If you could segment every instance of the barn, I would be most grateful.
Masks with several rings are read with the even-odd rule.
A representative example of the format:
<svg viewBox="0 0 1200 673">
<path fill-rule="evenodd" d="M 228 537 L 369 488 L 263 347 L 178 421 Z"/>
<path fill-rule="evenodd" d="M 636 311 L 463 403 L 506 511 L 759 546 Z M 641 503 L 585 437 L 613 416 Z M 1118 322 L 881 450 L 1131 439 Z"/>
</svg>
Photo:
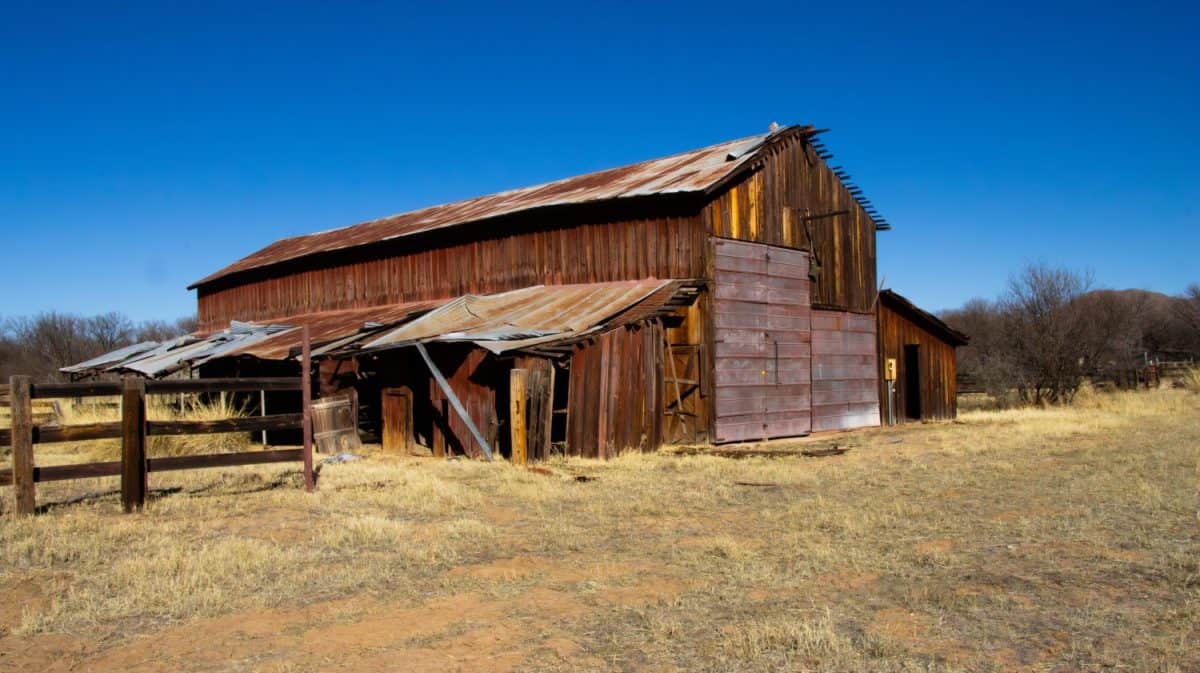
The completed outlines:
<svg viewBox="0 0 1200 673">
<path fill-rule="evenodd" d="M 663 444 L 738 442 L 878 425 L 884 417 L 880 337 L 884 314 L 876 284 L 876 233 L 888 227 L 820 141 L 821 128 L 773 126 L 769 132 L 648 161 L 278 241 L 196 282 L 200 331 L 185 345 L 157 345 L 152 376 L 186 368 L 201 375 L 260 375 L 295 368 L 303 327 L 313 340 L 315 386 L 320 396 L 347 394 L 356 401 L 362 427 L 396 450 L 467 454 L 612 456 L 627 449 L 652 450 Z M 139 355 L 123 362 L 103 361 L 107 371 L 137 370 Z M 173 357 L 180 347 L 198 349 L 198 357 Z"/>
<path fill-rule="evenodd" d="M 887 425 L 914 421 L 945 420 L 954 419 L 957 411 L 957 394 L 955 349 L 968 343 L 967 337 L 889 288 L 879 294 L 878 310 L 879 342 L 882 419 Z M 889 361 L 893 370 L 890 377 L 888 371 Z"/>
</svg>

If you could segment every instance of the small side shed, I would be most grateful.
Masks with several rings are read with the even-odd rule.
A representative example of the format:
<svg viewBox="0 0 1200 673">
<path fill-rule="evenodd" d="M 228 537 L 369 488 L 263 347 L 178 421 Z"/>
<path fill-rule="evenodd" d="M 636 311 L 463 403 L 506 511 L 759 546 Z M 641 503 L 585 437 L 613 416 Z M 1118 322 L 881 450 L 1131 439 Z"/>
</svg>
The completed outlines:
<svg viewBox="0 0 1200 673">
<path fill-rule="evenodd" d="M 892 290 L 882 290 L 878 303 L 878 337 L 880 377 L 881 422 L 886 425 L 914 421 L 954 419 L 957 411 L 956 361 L 955 349 L 967 343 L 968 337 Z M 889 361 L 893 361 L 896 370 L 894 380 L 888 376 Z"/>
</svg>

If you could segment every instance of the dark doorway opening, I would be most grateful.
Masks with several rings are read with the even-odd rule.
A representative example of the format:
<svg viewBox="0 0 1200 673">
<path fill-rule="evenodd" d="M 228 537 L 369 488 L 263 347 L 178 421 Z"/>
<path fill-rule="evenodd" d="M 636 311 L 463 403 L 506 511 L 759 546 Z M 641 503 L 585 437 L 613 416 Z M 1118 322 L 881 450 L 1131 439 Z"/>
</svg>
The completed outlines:
<svg viewBox="0 0 1200 673">
<path fill-rule="evenodd" d="M 921 398 L 920 365 L 920 346 L 915 344 L 904 345 L 904 376 L 905 388 L 904 392 L 905 402 L 905 413 L 908 419 L 917 420 L 922 419 Z"/>
</svg>

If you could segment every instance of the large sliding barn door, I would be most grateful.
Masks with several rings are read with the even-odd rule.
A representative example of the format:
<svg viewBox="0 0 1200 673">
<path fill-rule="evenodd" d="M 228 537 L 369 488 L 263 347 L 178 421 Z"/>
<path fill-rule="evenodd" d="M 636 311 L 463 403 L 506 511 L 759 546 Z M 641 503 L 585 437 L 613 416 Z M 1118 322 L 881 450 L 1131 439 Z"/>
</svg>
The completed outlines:
<svg viewBox="0 0 1200 673">
<path fill-rule="evenodd" d="M 716 421 L 716 442 L 730 442 L 807 434 L 811 429 L 811 304 L 807 254 L 796 250 L 723 239 L 714 239 L 714 288 Z"/>
</svg>

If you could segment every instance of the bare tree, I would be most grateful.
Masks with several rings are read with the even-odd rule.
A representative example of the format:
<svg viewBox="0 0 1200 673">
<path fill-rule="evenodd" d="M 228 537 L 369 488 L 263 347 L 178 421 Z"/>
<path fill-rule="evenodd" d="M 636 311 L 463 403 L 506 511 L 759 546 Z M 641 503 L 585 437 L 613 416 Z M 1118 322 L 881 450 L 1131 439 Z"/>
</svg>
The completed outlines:
<svg viewBox="0 0 1200 673">
<path fill-rule="evenodd" d="M 1091 288 L 1091 277 L 1043 264 L 1031 264 L 1010 278 L 1007 291 L 1000 303 L 1005 322 L 1004 337 L 1010 348 L 1014 382 L 1020 396 L 1026 401 L 1037 404 L 1044 402 L 1069 402 L 1082 380 L 1091 350 L 1086 343 L 1088 320 L 1079 299 Z"/>
<path fill-rule="evenodd" d="M 50 380 L 64 378 L 59 371 L 61 367 L 76 364 L 130 344 L 137 340 L 163 341 L 194 331 L 194 317 L 181 318 L 173 323 L 162 321 L 147 321 L 138 325 L 122 314 L 115 312 L 86 317 L 52 311 L 29 317 L 13 318 L 0 322 L 0 378 L 6 379 L 13 374 L 27 374 L 39 380 Z"/>
<path fill-rule="evenodd" d="M 1200 282 L 1189 285 L 1182 298 L 1176 305 L 1175 310 L 1176 316 L 1179 320 L 1188 330 L 1191 344 L 1200 350 Z"/>
<path fill-rule="evenodd" d="M 196 321 L 194 317 L 188 316 L 180 318 L 173 322 L 154 320 L 145 321 L 139 325 L 135 331 L 133 340 L 137 342 L 148 341 L 166 341 L 196 331 Z"/>
<path fill-rule="evenodd" d="M 116 312 L 111 312 L 80 319 L 84 338 L 89 342 L 89 350 L 98 350 L 98 354 L 110 351 L 130 343 L 135 331 L 134 325 L 128 317 Z"/>
<path fill-rule="evenodd" d="M 1120 380 L 1129 372 L 1144 365 L 1146 357 L 1200 354 L 1200 285 L 1192 285 L 1184 296 L 1174 297 L 1141 290 L 1092 290 L 1091 276 L 1041 264 L 1032 264 L 1013 275 L 1003 296 L 996 303 L 974 298 L 961 308 L 943 313 L 947 322 L 971 336 L 971 344 L 959 350 L 959 372 L 976 379 L 987 391 L 1000 398 L 1015 390 L 1026 403 L 1070 402 L 1084 378 Z"/>
</svg>

